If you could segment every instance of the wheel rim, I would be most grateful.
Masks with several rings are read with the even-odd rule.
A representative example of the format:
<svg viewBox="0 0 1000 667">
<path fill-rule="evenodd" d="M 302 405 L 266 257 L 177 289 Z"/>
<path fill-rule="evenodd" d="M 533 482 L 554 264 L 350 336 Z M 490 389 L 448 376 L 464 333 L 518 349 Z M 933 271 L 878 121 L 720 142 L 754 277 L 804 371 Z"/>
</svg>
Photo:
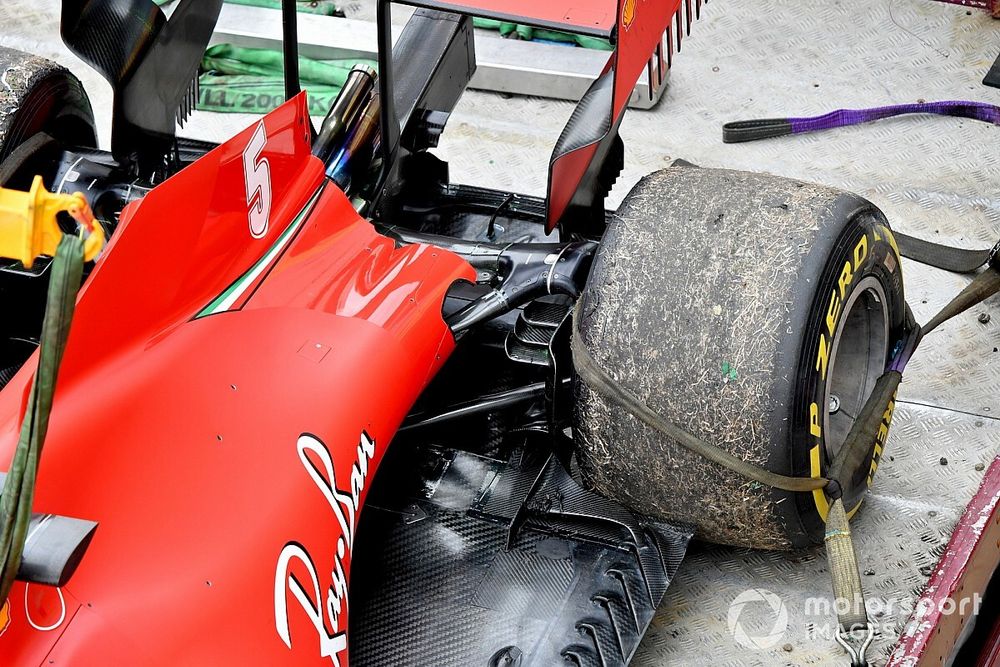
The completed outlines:
<svg viewBox="0 0 1000 667">
<path fill-rule="evenodd" d="M 839 453 L 848 434 L 877 380 L 884 372 L 888 341 L 888 316 L 885 292 L 880 282 L 872 275 L 862 280 L 848 298 L 835 333 L 830 357 L 828 379 L 826 384 L 823 426 L 825 451 L 827 463 L 832 462 Z"/>
</svg>

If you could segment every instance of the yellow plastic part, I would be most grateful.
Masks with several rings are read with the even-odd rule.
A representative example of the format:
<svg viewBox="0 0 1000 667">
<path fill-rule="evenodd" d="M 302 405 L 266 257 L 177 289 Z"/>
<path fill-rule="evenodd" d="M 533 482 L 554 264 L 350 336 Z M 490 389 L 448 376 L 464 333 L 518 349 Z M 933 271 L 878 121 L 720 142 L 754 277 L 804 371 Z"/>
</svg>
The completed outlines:
<svg viewBox="0 0 1000 667">
<path fill-rule="evenodd" d="M 68 194 L 54 194 L 47 191 L 40 176 L 35 176 L 28 192 L 0 187 L 0 256 L 20 261 L 29 270 L 41 255 L 54 256 L 57 246 L 63 235 L 57 221 L 57 213 L 64 211 L 70 214 L 80 226 L 85 236 L 84 247 L 85 261 L 91 261 L 98 255 L 105 245 L 105 237 L 102 226 L 97 223 L 85 198 L 80 193 Z"/>
</svg>

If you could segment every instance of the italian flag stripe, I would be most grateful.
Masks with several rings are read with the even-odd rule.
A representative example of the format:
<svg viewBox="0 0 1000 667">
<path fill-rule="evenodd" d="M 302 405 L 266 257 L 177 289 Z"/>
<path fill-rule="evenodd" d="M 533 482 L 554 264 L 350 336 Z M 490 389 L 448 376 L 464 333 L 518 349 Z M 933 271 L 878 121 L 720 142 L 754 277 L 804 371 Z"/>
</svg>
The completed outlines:
<svg viewBox="0 0 1000 667">
<path fill-rule="evenodd" d="M 310 213 L 322 190 L 321 187 L 310 199 L 296 217 L 282 233 L 264 255 L 244 274 L 197 314 L 194 319 L 230 310 L 233 306 L 255 282 L 276 257 L 282 253 Z"/>
</svg>

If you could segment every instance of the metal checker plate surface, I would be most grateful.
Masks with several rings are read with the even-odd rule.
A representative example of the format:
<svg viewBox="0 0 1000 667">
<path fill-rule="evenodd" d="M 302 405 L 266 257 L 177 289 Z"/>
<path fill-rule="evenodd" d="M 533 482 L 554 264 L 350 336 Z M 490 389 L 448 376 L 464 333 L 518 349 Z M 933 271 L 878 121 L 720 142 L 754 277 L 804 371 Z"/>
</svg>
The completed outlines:
<svg viewBox="0 0 1000 667">
<path fill-rule="evenodd" d="M 656 110 L 629 113 L 621 129 L 626 146 L 626 169 L 611 197 L 616 205 L 640 176 L 680 158 L 706 166 L 761 170 L 846 188 L 868 197 L 885 211 L 895 229 L 964 247 L 988 247 L 1000 233 L 1000 127 L 954 118 L 903 117 L 875 124 L 748 144 L 722 145 L 721 123 L 736 119 L 819 114 L 836 108 L 943 99 L 969 99 L 1000 104 L 1000 91 L 979 85 L 1000 47 L 1000 24 L 979 10 L 925 0 L 752 0 L 728 2 L 709 3 L 674 63 L 669 89 Z M 921 591 L 959 516 L 982 478 L 976 464 L 986 464 L 1000 452 L 1000 307 L 996 298 L 950 322 L 928 340 L 908 369 L 887 450 L 870 498 L 854 521 L 864 585 L 872 598 L 901 601 L 878 619 L 882 631 L 869 654 L 881 665 L 906 623 L 905 603 Z M 843 653 L 826 635 L 833 616 L 804 615 L 808 597 L 828 595 L 828 574 L 821 550 L 789 555 L 695 545 L 670 588 L 633 665 L 764 665 L 843 664 Z M 438 152 L 451 162 L 454 180 L 542 195 L 549 151 L 573 108 L 569 103 L 469 91 L 460 103 Z M 95 105 L 104 146 L 109 134 L 110 88 L 59 43 L 57 0 L 7 0 L 0 5 L 0 44 L 56 58 L 83 79 Z M 727 624 L 730 603 L 745 590 L 760 587 L 775 591 L 789 612 L 789 626 L 772 648 L 757 650 L 737 646 Z M 904 261 L 908 298 L 919 320 L 926 320 L 966 283 L 967 279 Z M 252 116 L 195 113 L 182 135 L 219 140 L 250 124 Z M 748 606 L 739 620 L 751 631 L 773 624 L 774 615 Z M 371 0 L 345 2 L 349 15 L 371 16 Z M 976 321 L 981 312 L 993 315 L 988 325 Z"/>
</svg>

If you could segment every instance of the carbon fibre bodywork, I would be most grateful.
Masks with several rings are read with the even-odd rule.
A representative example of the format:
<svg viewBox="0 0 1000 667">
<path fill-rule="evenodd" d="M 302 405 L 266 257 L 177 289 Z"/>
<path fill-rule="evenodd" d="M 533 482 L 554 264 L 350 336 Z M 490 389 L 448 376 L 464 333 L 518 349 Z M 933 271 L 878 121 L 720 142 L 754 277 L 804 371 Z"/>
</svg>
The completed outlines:
<svg viewBox="0 0 1000 667">
<path fill-rule="evenodd" d="M 358 540 L 352 583 L 357 602 L 351 617 L 351 655 L 358 665 L 548 665 L 563 663 L 592 667 L 628 664 L 685 552 L 690 534 L 665 525 L 643 522 L 620 507 L 578 486 L 557 461 L 532 448 L 523 436 L 506 460 L 422 445 L 397 447 L 391 452 L 371 493 Z"/>
</svg>

